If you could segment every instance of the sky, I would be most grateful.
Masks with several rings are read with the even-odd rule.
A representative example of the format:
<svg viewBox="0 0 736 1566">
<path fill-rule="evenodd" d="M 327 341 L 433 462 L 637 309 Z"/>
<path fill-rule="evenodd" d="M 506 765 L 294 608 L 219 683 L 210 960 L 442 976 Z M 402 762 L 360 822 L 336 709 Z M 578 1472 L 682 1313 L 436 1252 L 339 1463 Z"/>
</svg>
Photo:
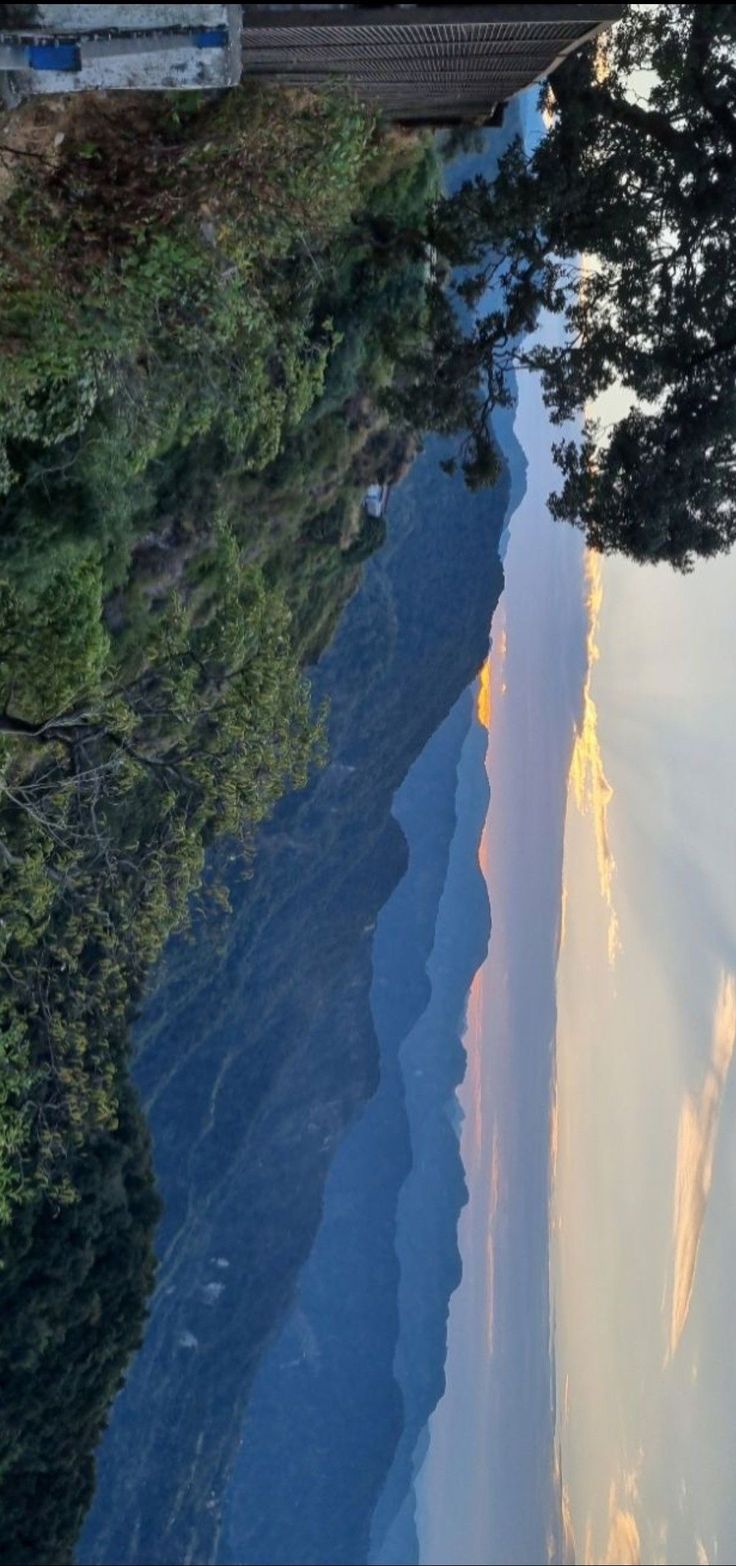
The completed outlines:
<svg viewBox="0 0 736 1566">
<path fill-rule="evenodd" d="M 548 1549 L 580 1562 L 728 1562 L 736 1552 L 736 1357 L 731 1350 L 736 1306 L 736 1072 L 732 1065 L 736 1028 L 736 555 L 699 564 L 690 576 L 586 553 L 579 534 L 550 520 L 543 500 L 553 485 L 549 427 L 534 383 L 522 381 L 515 428 L 529 459 L 528 492 L 511 523 L 504 593 L 492 627 L 490 658 L 478 681 L 477 715 L 488 732 L 487 769 L 492 795 L 479 853 L 494 920 L 488 956 L 469 995 L 461 1147 L 470 1192 L 459 1235 L 464 1277 L 450 1304 L 446 1392 L 432 1419 L 428 1455 L 417 1486 L 422 1562 L 544 1559 L 531 1540 L 546 1514 L 539 1462 L 549 1463 L 561 1529 L 550 1529 Z M 543 1413 L 533 1405 L 546 1354 L 553 1379 L 551 1452 Z M 540 1237 L 537 1221 L 540 1199 L 546 1200 L 546 1232 Z"/>
<path fill-rule="evenodd" d="M 736 1025 L 736 831 L 732 783 L 736 765 L 736 558 L 704 562 L 688 577 L 611 558 L 589 570 L 593 659 L 588 695 L 597 743 L 582 792 L 571 777 L 565 840 L 565 926 L 558 967 L 557 1087 L 558 1151 L 553 1200 L 553 1272 L 562 1473 L 578 1560 L 729 1561 L 736 1543 L 736 1511 L 732 1480 L 736 1450 L 736 1367 L 731 1349 L 734 1297 L 731 1262 L 736 1236 L 736 1087 L 730 1071 Z"/>
<path fill-rule="evenodd" d="M 736 1304 L 736 1073 L 731 1070 L 736 1024 L 736 556 L 700 564 L 690 576 L 586 553 L 579 534 L 550 520 L 543 501 L 554 481 L 539 391 L 530 380 L 521 387 L 515 432 L 530 459 L 527 494 L 511 523 L 504 590 L 477 690 L 477 719 L 489 732 L 486 765 L 492 793 L 478 856 L 489 888 L 493 923 L 489 952 L 469 994 L 461 1146 L 470 1197 L 459 1224 L 463 1279 L 450 1305 L 446 1392 L 431 1422 L 429 1453 L 418 1482 L 421 1559 L 426 1562 L 523 1559 L 545 1514 L 539 1461 L 553 1462 L 570 1558 L 598 1562 L 728 1562 L 736 1546 L 736 1359 L 731 1350 Z M 536 1399 L 544 1370 L 543 1328 L 550 1331 L 556 1384 L 555 1456 L 551 1458 Z M 537 1225 L 541 1200 L 547 1202 L 548 1252 Z M 550 1293 L 544 1298 L 539 1279 L 549 1263 Z"/>
<path fill-rule="evenodd" d="M 450 1306 L 445 1394 L 431 1421 L 428 1455 L 416 1486 L 421 1559 L 432 1563 L 546 1559 L 553 1490 L 552 1459 L 554 1436 L 549 1280 L 549 1136 L 554 1077 L 555 977 L 560 922 L 563 838 L 569 765 L 588 658 L 583 541 L 579 532 L 551 523 L 545 500 L 554 483 L 550 429 L 536 378 L 524 377 L 520 385 L 514 432 L 529 459 L 526 493 L 510 522 L 503 594 L 491 628 L 490 654 L 477 683 L 476 720 L 487 732 L 486 768 L 492 792 L 478 857 L 490 893 L 492 928 L 487 959 L 475 977 L 468 1002 L 466 1031 L 467 1071 L 459 1096 L 462 1112 L 461 1150 L 469 1192 L 457 1235 L 464 1273 Z M 547 327 L 550 342 L 559 322 Z"/>
</svg>

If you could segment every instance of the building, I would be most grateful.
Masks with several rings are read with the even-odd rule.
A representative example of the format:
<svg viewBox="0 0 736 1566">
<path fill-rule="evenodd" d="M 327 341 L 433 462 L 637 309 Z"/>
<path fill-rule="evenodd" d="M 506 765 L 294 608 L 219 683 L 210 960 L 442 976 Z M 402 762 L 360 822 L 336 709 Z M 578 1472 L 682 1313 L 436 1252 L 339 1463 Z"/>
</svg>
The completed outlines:
<svg viewBox="0 0 736 1566">
<path fill-rule="evenodd" d="M 621 15 L 623 6 L 610 4 L 432 5 L 54 5 L 3 6 L 2 13 L 13 21 L 0 22 L 0 85 L 12 83 L 20 96 L 85 89 L 220 89 L 236 84 L 243 75 L 298 87 L 346 83 L 396 121 L 417 124 L 499 123 L 506 100 L 549 73 L 571 52 Z"/>
<path fill-rule="evenodd" d="M 391 486 L 387 483 L 376 482 L 369 485 L 364 497 L 363 504 L 366 514 L 372 518 L 379 519 L 383 517 L 387 506 Z"/>
<path fill-rule="evenodd" d="M 411 5 L 304 5 L 244 6 L 243 65 L 245 76 L 264 77 L 289 85 L 314 87 L 330 82 L 347 82 L 395 120 L 414 124 L 499 123 L 505 103 L 518 92 L 548 75 L 568 54 L 621 16 L 624 6 L 611 4 Z"/>
</svg>

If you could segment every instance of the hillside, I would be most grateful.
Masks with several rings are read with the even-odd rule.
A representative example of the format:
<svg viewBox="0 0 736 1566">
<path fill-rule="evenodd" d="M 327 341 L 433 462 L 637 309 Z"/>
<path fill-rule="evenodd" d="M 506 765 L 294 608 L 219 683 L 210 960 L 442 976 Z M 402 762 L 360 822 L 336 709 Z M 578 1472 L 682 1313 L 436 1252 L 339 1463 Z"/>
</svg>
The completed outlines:
<svg viewBox="0 0 736 1566">
<path fill-rule="evenodd" d="M 324 759 L 323 717 L 312 703 L 304 669 L 326 643 L 384 529 L 366 517 L 360 502 L 368 481 L 398 478 L 418 446 L 410 432 L 390 430 L 380 400 L 394 372 L 394 344 L 421 329 L 422 276 L 410 261 L 375 265 L 371 227 L 386 210 L 410 218 L 430 200 L 438 176 L 432 147 L 385 130 L 350 99 L 266 94 L 249 87 L 218 101 L 77 99 L 72 113 L 41 126 L 17 116 L 0 240 L 0 486 L 3 496 L 0 542 L 0 810 L 3 1099 L 0 1105 L 0 1246 L 4 1300 L 0 1363 L 7 1386 L 0 1472 L 5 1552 L 11 1560 L 66 1561 L 93 1489 L 93 1451 L 132 1350 L 140 1340 L 154 1272 L 152 1240 L 157 1214 L 147 1137 L 130 1085 L 131 1025 L 154 963 L 172 930 L 185 927 L 209 848 L 226 835 L 247 872 L 259 822 Z M 216 854 L 203 890 L 214 913 L 229 895 Z M 109 1290 L 118 1291 L 126 1308 L 107 1309 Z"/>
</svg>

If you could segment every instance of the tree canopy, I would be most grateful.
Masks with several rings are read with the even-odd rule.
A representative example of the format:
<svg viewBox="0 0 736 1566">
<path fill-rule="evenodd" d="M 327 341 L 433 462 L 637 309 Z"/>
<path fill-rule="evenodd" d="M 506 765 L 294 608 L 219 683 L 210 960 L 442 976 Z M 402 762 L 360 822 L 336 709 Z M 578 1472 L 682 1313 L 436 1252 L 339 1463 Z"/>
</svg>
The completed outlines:
<svg viewBox="0 0 736 1566">
<path fill-rule="evenodd" d="M 300 668 L 323 646 L 378 534 L 364 524 L 365 483 L 392 477 L 412 444 L 388 429 L 376 393 L 393 378 L 395 342 L 411 341 L 421 326 L 421 264 L 398 253 L 390 266 L 375 264 L 372 229 L 398 215 L 408 227 L 436 194 L 436 157 L 427 139 L 395 137 L 346 94 L 281 96 L 248 86 L 213 102 L 141 94 L 132 131 L 129 111 L 94 98 L 73 116 L 60 149 L 15 168 L 0 240 L 0 505 L 0 1064 L 0 1227 L 27 1204 L 75 1202 L 76 1152 L 115 1131 L 132 1019 L 152 964 L 201 883 L 222 893 L 204 858 L 216 839 L 237 839 L 249 858 L 258 826 L 286 788 L 300 786 L 320 753 L 322 728 Z"/>
<path fill-rule="evenodd" d="M 502 160 L 493 185 L 479 177 L 436 205 L 426 240 L 462 272 L 450 292 L 476 312 L 468 320 L 435 291 L 431 345 L 409 363 L 401 397 L 419 397 L 426 422 L 447 430 L 468 429 L 458 457 L 470 482 L 493 480 L 494 466 L 488 451 L 488 411 L 508 397 L 508 376 L 514 370 L 536 369 L 542 373 L 545 398 L 556 423 L 584 414 L 582 438 L 564 437 L 555 451 L 564 478 L 552 512 L 582 527 L 591 546 L 689 570 L 694 558 L 729 549 L 736 535 L 736 329 L 736 8 L 730 5 L 630 6 L 613 32 L 574 56 L 555 74 L 546 100 L 548 133 L 528 157 L 518 140 Z M 537 324 L 543 309 L 563 317 L 559 346 L 530 347 L 522 340 Z M 594 418 L 596 398 L 619 388 L 614 417 Z"/>
<path fill-rule="evenodd" d="M 117 1128 L 73 1156 L 73 1177 L 78 1201 L 56 1208 L 48 1203 L 18 1209 L 14 1227 L 0 1225 L 0 1372 L 4 1394 L 0 1414 L 0 1506 L 4 1558 L 17 1566 L 27 1562 L 68 1563 L 72 1558 L 77 1535 L 95 1486 L 94 1450 L 106 1423 L 110 1404 L 122 1384 L 128 1360 L 142 1340 L 148 1299 L 155 1279 L 153 1233 L 159 1213 L 146 1126 L 130 1086 L 122 1084 Z"/>
<path fill-rule="evenodd" d="M 312 712 L 303 668 L 325 645 L 380 531 L 361 505 L 367 482 L 393 479 L 417 447 L 389 426 L 377 395 L 393 378 L 397 347 L 420 332 L 423 308 L 421 261 L 398 252 L 387 267 L 373 245 L 373 228 L 397 216 L 409 227 L 436 193 L 436 155 L 429 139 L 393 134 L 345 94 L 275 94 L 250 84 L 222 96 L 138 94 L 134 104 L 85 94 L 49 129 L 46 146 L 6 167 L 0 240 L 0 1229 L 0 1372 L 5 1400 L 0 1426 L 0 1556 L 11 1561 L 68 1561 L 94 1486 L 94 1449 L 141 1333 L 154 1276 L 152 1237 L 158 1211 L 147 1134 L 130 1075 L 133 1027 L 155 963 L 171 931 L 184 928 L 201 888 L 216 940 L 229 886 L 254 849 L 258 827 L 284 790 L 301 784 L 323 750 L 321 714 Z"/>
<path fill-rule="evenodd" d="M 290 644 L 288 612 L 278 594 L 266 588 L 259 570 L 244 565 L 232 534 L 222 526 L 215 556 L 216 614 L 194 625 L 174 592 L 136 663 L 120 668 L 99 622 L 100 572 L 92 566 L 69 579 L 52 580 L 31 607 L 7 590 L 3 620 L 14 649 L 0 666 L 3 695 L 0 730 L 12 748 L 3 784 L 4 864 L 0 958 L 13 989 L 0 1005 L 1 1044 L 6 1062 L 0 1166 L 0 1217 L 34 1179 L 66 1199 L 65 1149 L 116 1121 L 116 1059 L 109 1043 L 116 1024 L 124 1031 L 127 1011 L 168 931 L 184 916 L 188 895 L 201 873 L 204 849 L 218 834 L 228 833 L 250 848 L 254 830 L 286 787 L 303 785 L 320 730 L 310 714 L 309 693 Z M 74 637 L 64 638 L 68 616 L 74 616 Z M 55 647 L 64 651 L 51 678 Z"/>
</svg>

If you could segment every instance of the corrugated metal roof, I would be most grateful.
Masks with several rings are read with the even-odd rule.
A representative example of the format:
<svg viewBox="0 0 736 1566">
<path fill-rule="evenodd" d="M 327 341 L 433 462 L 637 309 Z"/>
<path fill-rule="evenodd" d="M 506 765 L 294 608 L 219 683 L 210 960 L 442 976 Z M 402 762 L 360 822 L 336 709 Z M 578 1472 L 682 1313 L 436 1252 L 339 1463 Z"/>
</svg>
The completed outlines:
<svg viewBox="0 0 736 1566">
<path fill-rule="evenodd" d="M 324 7 L 317 7 L 309 18 L 309 7 L 284 8 L 278 17 L 267 7 L 244 8 L 244 74 L 270 76 L 286 84 L 311 86 L 334 79 L 350 81 L 362 95 L 384 107 L 396 117 L 456 117 L 492 114 L 494 107 L 549 72 L 576 44 L 592 36 L 623 7 L 583 5 L 519 6 L 457 7 L 454 14 L 443 7 L 435 22 L 428 7 L 397 6 L 380 8 L 334 7 L 328 21 Z"/>
</svg>

